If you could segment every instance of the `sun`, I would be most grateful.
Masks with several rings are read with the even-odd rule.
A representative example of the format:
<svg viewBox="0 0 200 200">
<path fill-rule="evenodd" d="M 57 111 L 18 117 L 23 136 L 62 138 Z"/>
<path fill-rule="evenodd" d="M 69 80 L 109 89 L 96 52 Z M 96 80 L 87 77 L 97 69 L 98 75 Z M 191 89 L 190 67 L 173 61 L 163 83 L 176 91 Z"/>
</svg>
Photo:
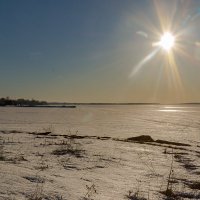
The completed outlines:
<svg viewBox="0 0 200 200">
<path fill-rule="evenodd" d="M 160 47 L 162 47 L 164 50 L 169 51 L 174 47 L 175 43 L 175 38 L 172 33 L 168 32 L 165 32 L 160 39 L 159 43 L 158 43 Z"/>
</svg>

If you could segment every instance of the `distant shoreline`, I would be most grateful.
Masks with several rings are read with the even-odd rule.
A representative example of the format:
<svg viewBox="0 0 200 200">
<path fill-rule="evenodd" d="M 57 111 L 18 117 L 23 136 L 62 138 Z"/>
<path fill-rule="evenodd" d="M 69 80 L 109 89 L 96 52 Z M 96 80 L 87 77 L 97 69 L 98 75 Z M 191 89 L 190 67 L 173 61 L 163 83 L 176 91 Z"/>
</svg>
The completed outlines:
<svg viewBox="0 0 200 200">
<path fill-rule="evenodd" d="M 5 105 L 7 106 L 0 106 L 1 107 L 16 107 L 23 108 L 21 107 L 26 108 L 76 108 L 76 106 L 74 105 L 37 105 L 33 106 L 29 105 L 31 106 L 27 105 L 21 106 Z"/>
<path fill-rule="evenodd" d="M 47 103 L 47 105 L 9 105 L 1 106 L 0 104 L 0 107 L 12 107 L 35 108 L 76 108 L 79 104 L 80 106 L 82 105 L 104 106 L 111 105 L 109 106 L 126 105 L 142 105 L 151 105 L 170 106 L 175 106 L 194 105 L 200 106 L 200 103 L 188 103 L 170 104 L 152 103 Z"/>
</svg>

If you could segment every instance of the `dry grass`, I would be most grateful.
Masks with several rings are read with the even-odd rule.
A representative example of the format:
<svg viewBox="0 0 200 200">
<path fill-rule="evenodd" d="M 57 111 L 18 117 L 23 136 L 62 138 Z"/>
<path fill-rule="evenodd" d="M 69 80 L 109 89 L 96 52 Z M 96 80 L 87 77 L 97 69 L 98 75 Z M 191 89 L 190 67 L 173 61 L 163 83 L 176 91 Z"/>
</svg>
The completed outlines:
<svg viewBox="0 0 200 200">
<path fill-rule="evenodd" d="M 130 190 L 126 196 L 125 197 L 130 200 L 148 200 L 146 198 L 142 197 L 139 191 L 140 190 L 135 191 L 135 192 L 131 190 Z"/>
<path fill-rule="evenodd" d="M 80 143 L 76 143 L 74 139 L 72 138 L 68 138 L 64 140 L 60 143 L 58 148 L 54 150 L 53 150 L 52 154 L 55 155 L 59 155 L 57 156 L 64 155 L 72 155 L 76 157 L 82 157 L 82 153 L 84 152 L 81 147 L 81 144 Z"/>
<path fill-rule="evenodd" d="M 4 145 L 2 143 L 0 143 L 0 161 L 5 161 L 5 155 L 4 155 Z M 1 141 L 0 141 L 1 142 Z"/>
</svg>

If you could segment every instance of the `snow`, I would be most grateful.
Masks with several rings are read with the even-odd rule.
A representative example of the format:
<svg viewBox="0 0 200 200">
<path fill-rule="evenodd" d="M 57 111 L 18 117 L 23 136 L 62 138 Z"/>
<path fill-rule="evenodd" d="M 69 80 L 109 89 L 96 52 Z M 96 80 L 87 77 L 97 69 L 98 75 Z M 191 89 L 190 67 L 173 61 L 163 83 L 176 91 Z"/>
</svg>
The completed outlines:
<svg viewBox="0 0 200 200">
<path fill-rule="evenodd" d="M 36 198 L 36 194 L 44 198 L 42 199 L 68 199 L 72 200 L 83 199 L 108 200 L 119 200 L 126 199 L 130 189 L 137 193 L 138 191 L 140 196 L 151 199 L 163 199 L 165 196 L 159 192 L 166 191 L 171 165 L 173 169 L 172 178 L 173 184 L 170 184 L 174 192 L 192 194 L 194 198 L 198 194 L 198 190 L 191 189 L 189 185 L 196 183 L 200 174 L 199 163 L 200 154 L 199 137 L 199 132 L 200 108 L 197 106 L 175 108 L 181 112 L 166 112 L 159 111 L 167 108 L 159 106 L 81 106 L 74 109 L 38 108 L 0 108 L 0 142 L 3 149 L 1 154 L 5 157 L 0 162 L 0 200 L 7 199 L 26 200 Z M 140 135 L 150 135 L 154 140 L 161 139 L 167 141 L 172 141 L 185 143 L 192 146 L 178 146 L 171 144 L 146 143 L 138 142 L 127 142 L 126 138 Z M 67 151 L 64 155 L 55 155 L 53 152 L 58 149 Z M 79 136 L 83 136 L 82 138 L 72 137 L 72 135 Z M 44 136 L 45 132 L 52 132 Z M 103 136 L 108 136 L 111 138 L 103 138 Z"/>
</svg>

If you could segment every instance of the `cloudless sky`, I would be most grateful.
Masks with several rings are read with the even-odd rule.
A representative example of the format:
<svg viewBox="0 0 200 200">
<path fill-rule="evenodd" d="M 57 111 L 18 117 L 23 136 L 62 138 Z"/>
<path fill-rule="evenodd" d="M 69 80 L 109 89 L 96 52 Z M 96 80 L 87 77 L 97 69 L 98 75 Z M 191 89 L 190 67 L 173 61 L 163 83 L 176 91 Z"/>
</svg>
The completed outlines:
<svg viewBox="0 0 200 200">
<path fill-rule="evenodd" d="M 33 98 L 41 100 L 67 102 L 162 102 L 166 103 L 181 102 L 200 102 L 200 28 L 200 1 L 196 0 L 191 1 L 183 0 L 156 1 L 150 0 L 63 0 L 0 0 L 0 97 L 9 96 L 13 98 Z M 160 50 L 145 63 L 136 70 L 141 61 L 155 50 L 153 43 L 158 41 L 162 32 L 160 20 L 171 19 L 172 27 L 174 34 L 178 34 L 177 39 L 185 54 L 180 54 L 174 48 L 174 55 L 177 65 L 176 70 L 169 66 L 166 61 L 167 53 Z M 157 15 L 160 9 L 162 16 Z"/>
</svg>

